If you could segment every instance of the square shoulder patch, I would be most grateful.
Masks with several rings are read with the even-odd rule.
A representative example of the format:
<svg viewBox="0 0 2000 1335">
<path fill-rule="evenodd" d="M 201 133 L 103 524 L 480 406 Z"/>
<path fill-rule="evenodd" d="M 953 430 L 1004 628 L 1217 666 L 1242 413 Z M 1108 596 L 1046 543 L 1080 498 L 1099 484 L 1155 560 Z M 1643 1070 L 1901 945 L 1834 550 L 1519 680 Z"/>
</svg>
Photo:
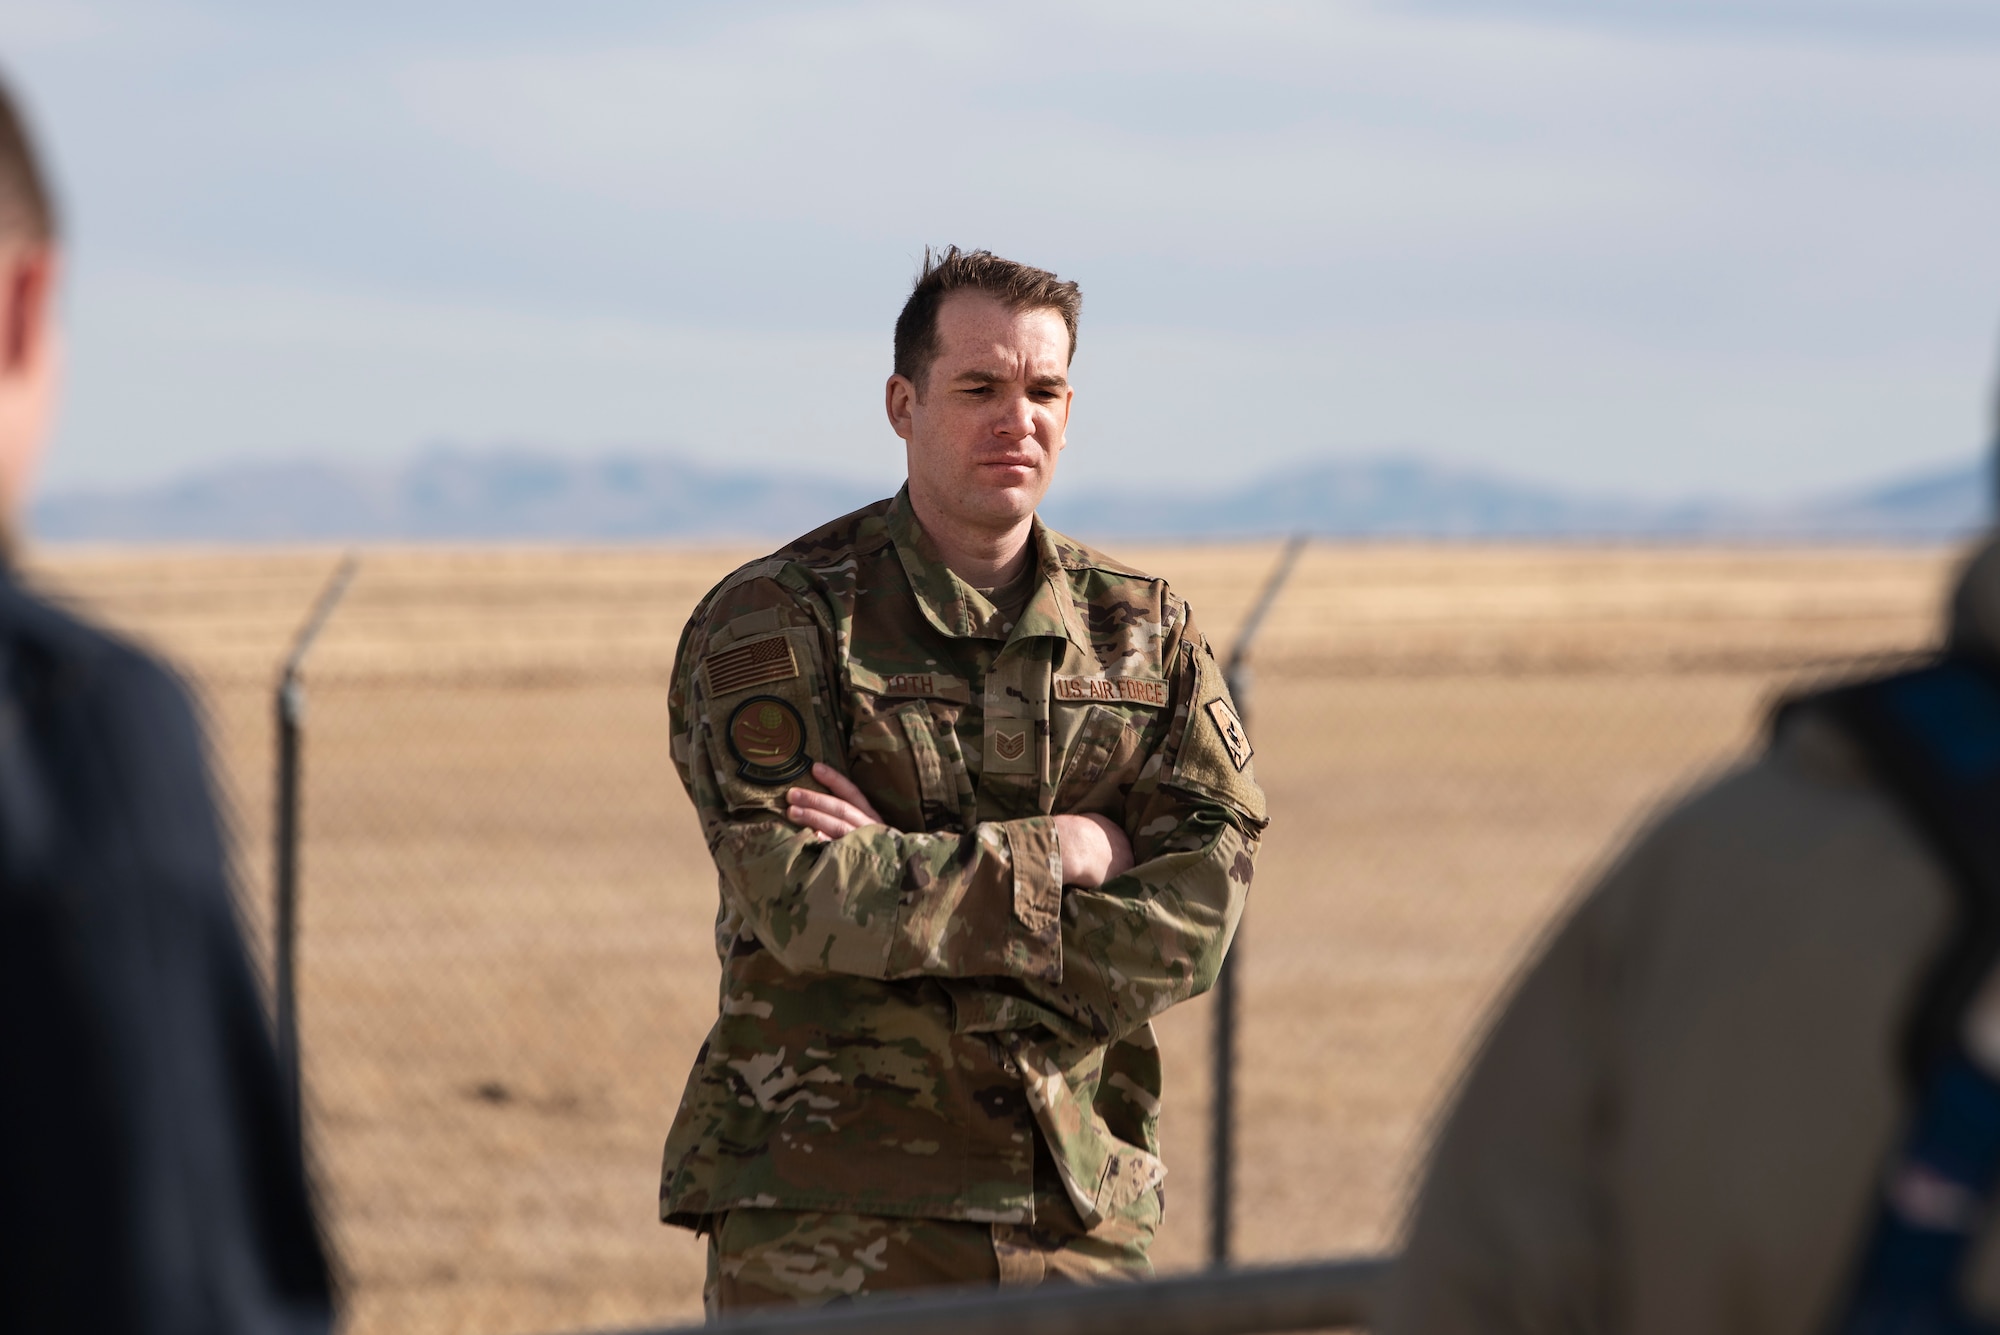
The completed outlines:
<svg viewBox="0 0 2000 1335">
<path fill-rule="evenodd" d="M 1253 751 L 1241 720 L 1228 699 L 1219 697 L 1206 703 L 1205 710 L 1214 726 L 1234 768 L 1240 772 L 1250 761 Z"/>
<path fill-rule="evenodd" d="M 741 690 L 799 676 L 800 672 L 789 638 L 781 633 L 733 646 L 710 654 L 703 662 L 709 695 L 713 698 L 732 694 Z"/>
</svg>

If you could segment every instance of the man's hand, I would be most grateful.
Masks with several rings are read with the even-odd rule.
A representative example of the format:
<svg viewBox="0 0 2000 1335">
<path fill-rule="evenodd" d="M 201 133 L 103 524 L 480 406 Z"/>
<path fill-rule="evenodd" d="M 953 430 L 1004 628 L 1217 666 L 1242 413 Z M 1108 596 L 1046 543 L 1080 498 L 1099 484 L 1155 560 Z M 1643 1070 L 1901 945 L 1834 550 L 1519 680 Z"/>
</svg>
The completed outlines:
<svg viewBox="0 0 2000 1335">
<path fill-rule="evenodd" d="M 787 819 L 793 823 L 816 832 L 824 839 L 835 839 L 854 830 L 885 823 L 859 789 L 845 776 L 825 763 L 814 763 L 811 775 L 829 790 L 827 794 L 801 788 L 789 789 Z"/>
<path fill-rule="evenodd" d="M 1058 838 L 1063 884 L 1089 889 L 1097 887 L 1129 870 L 1134 863 L 1130 842 L 1121 827 L 1101 814 L 1059 815 L 1054 817 Z"/>
</svg>

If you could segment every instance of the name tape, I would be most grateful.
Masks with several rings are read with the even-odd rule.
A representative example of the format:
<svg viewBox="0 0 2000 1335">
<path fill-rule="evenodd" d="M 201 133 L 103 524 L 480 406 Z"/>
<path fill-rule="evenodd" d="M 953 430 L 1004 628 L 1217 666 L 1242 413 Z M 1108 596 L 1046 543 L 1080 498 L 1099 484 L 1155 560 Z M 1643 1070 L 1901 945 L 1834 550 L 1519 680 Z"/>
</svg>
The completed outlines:
<svg viewBox="0 0 2000 1335">
<path fill-rule="evenodd" d="M 942 673 L 918 672 L 887 674 L 881 678 L 880 694 L 891 697 L 920 697 L 937 698 L 962 704 L 969 703 L 971 696 L 967 683 L 962 679 Z"/>
</svg>

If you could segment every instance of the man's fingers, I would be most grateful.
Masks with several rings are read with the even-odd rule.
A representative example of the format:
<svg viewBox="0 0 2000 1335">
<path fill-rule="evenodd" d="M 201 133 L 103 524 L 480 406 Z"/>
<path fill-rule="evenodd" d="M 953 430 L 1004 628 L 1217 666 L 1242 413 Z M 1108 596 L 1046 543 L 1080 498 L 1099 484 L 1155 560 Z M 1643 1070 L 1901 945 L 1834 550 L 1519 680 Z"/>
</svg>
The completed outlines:
<svg viewBox="0 0 2000 1335">
<path fill-rule="evenodd" d="M 788 794 L 788 803 L 791 807 L 808 809 L 847 821 L 852 825 L 857 826 L 878 823 L 870 813 L 858 808 L 854 804 L 834 795 L 820 793 L 805 789 L 793 789 Z"/>
<path fill-rule="evenodd" d="M 837 791 L 829 794 L 802 788 L 788 790 L 787 819 L 827 838 L 837 838 L 856 829 L 882 824 L 881 820 L 856 787 L 843 776 L 823 765 L 815 765 L 815 777 Z"/>
<path fill-rule="evenodd" d="M 862 824 L 882 823 L 881 818 L 858 787 L 846 776 L 823 762 L 816 762 L 813 767 L 813 776 L 829 790 L 831 794 L 845 801 L 866 816 Z"/>
<path fill-rule="evenodd" d="M 798 807 L 807 807 L 819 810 L 835 811 L 852 806 L 837 796 L 820 793 L 809 789 L 795 788 L 788 791 L 788 805 Z"/>
<path fill-rule="evenodd" d="M 824 762 L 815 762 L 812 767 L 813 777 L 827 787 L 833 794 L 851 802 L 865 802 L 865 798 L 849 778 Z"/>
<path fill-rule="evenodd" d="M 838 838 L 854 829 L 856 825 L 833 814 L 794 805 L 787 810 L 788 820 L 827 839 Z"/>
</svg>

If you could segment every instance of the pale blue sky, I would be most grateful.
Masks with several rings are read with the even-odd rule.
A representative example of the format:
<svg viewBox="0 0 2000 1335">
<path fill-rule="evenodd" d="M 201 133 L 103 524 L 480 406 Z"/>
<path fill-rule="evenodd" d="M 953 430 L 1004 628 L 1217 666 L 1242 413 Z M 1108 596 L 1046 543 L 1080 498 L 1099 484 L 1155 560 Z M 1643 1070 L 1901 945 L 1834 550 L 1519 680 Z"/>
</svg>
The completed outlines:
<svg viewBox="0 0 2000 1335">
<path fill-rule="evenodd" d="M 1080 279 L 1086 298 L 1070 476 L 1190 485 L 1303 457 L 1403 450 L 1591 489 L 1769 495 L 1832 487 L 1969 456 L 1984 438 L 2000 322 L 2000 6 L 1961 0 L 1515 0 L 1497 3 L 638 4 L 348 3 L 315 14 L 234 0 L 0 0 L 0 56 L 52 146 L 73 228 L 70 392 L 50 484 L 153 478 L 224 458 L 295 455 L 389 460 L 429 442 L 676 447 L 701 457 L 893 478 L 901 459 L 879 411 L 890 326 L 924 242 L 984 245 Z"/>
</svg>

